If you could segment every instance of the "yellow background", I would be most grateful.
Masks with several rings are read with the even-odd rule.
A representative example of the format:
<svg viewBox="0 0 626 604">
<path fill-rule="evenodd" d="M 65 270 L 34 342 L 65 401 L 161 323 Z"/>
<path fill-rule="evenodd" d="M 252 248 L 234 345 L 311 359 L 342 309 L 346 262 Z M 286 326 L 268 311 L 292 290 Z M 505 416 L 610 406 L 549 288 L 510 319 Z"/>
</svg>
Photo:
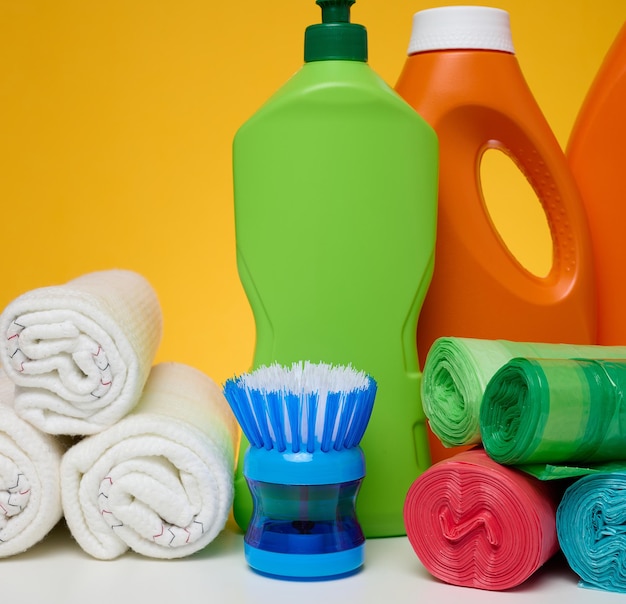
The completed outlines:
<svg viewBox="0 0 626 604">
<path fill-rule="evenodd" d="M 0 308 L 28 289 L 61 283 L 88 271 L 126 267 L 146 276 L 158 292 L 164 313 L 164 336 L 157 359 L 185 362 L 205 371 L 218 382 L 249 368 L 254 344 L 254 323 L 236 271 L 230 153 L 234 131 L 301 65 L 304 27 L 319 20 L 320 11 L 312 0 L 239 1 L 191 0 L 0 0 L 0 193 L 2 238 Z M 565 146 L 580 104 L 602 59 L 626 17 L 624 0 L 495 0 L 489 4 L 510 11 L 514 44 L 523 71 L 560 143 Z M 401 0 L 358 0 L 352 9 L 353 21 L 365 24 L 369 33 L 370 64 L 389 84 L 394 85 L 404 62 L 414 11 L 454 3 Z M 529 265 L 545 252 L 533 245 L 533 226 L 522 227 L 516 220 Z M 490 199 L 507 214 L 508 199 Z M 503 190 L 515 188 L 505 179 Z"/>
</svg>

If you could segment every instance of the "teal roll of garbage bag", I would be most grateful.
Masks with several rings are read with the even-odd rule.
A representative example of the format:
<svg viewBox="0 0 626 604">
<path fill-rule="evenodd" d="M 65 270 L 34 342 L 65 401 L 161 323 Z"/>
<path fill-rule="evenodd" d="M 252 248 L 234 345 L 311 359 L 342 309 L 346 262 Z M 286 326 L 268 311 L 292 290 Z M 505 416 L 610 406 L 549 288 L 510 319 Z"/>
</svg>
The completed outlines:
<svg viewBox="0 0 626 604">
<path fill-rule="evenodd" d="M 556 521 L 558 538 L 561 549 L 570 567 L 580 578 L 580 586 L 616 592 L 626 593 L 626 472 L 591 474 L 579 479 L 567 488 L 557 509 Z"/>
<path fill-rule="evenodd" d="M 553 464 L 576 462 L 606 462 L 626 459 L 626 408 L 622 403 L 626 393 L 626 360 L 586 359 L 541 359 L 517 358 L 511 360 L 495 373 L 486 387 L 480 410 L 480 429 L 485 450 L 497 462 L 510 465 L 546 463 Z"/>
</svg>

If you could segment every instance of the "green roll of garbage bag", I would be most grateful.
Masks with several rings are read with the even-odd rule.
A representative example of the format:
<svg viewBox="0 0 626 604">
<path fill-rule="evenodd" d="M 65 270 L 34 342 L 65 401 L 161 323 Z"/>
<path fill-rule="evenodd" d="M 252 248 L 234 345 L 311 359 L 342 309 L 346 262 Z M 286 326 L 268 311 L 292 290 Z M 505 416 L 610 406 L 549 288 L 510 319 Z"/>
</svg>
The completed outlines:
<svg viewBox="0 0 626 604">
<path fill-rule="evenodd" d="M 626 360 L 586 359 L 545 359 L 515 358 L 496 372 L 486 387 L 479 417 L 483 446 L 491 458 L 500 463 L 509 465 L 545 463 L 555 464 L 577 462 L 606 462 L 626 459 L 626 406 L 622 404 L 626 391 Z"/>
<path fill-rule="evenodd" d="M 432 431 L 446 447 L 481 443 L 479 412 L 485 388 L 495 373 L 510 360 L 517 357 L 566 359 L 571 358 L 605 358 L 626 359 L 626 346 L 605 346 L 518 342 L 455 337 L 441 337 L 433 343 L 426 358 L 422 378 L 422 403 Z"/>
</svg>

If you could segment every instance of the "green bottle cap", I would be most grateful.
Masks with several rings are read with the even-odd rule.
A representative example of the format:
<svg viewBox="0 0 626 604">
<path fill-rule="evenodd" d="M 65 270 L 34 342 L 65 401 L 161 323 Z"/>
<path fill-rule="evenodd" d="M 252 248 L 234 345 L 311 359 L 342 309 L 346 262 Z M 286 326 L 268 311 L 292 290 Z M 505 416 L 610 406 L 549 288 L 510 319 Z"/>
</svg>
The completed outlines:
<svg viewBox="0 0 626 604">
<path fill-rule="evenodd" d="M 349 60 L 367 62 L 367 31 L 362 25 L 350 23 L 350 7 L 356 0 L 315 0 L 322 10 L 322 23 L 309 26 L 305 32 L 304 57 L 305 62 L 325 60 Z"/>
</svg>

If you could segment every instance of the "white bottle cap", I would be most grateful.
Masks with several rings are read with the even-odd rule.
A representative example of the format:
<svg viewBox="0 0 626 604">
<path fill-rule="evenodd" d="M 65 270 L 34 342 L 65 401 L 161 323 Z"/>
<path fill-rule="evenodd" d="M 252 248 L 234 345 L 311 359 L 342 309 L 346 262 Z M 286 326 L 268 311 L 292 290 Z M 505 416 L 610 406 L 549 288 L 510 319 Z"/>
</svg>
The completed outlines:
<svg viewBox="0 0 626 604">
<path fill-rule="evenodd" d="M 514 53 L 514 49 L 512 40 L 509 15 L 507 11 L 500 9 L 482 6 L 448 6 L 420 11 L 414 14 L 411 38 L 408 49 L 408 54 L 435 50 L 472 49 L 493 50 Z"/>
</svg>

